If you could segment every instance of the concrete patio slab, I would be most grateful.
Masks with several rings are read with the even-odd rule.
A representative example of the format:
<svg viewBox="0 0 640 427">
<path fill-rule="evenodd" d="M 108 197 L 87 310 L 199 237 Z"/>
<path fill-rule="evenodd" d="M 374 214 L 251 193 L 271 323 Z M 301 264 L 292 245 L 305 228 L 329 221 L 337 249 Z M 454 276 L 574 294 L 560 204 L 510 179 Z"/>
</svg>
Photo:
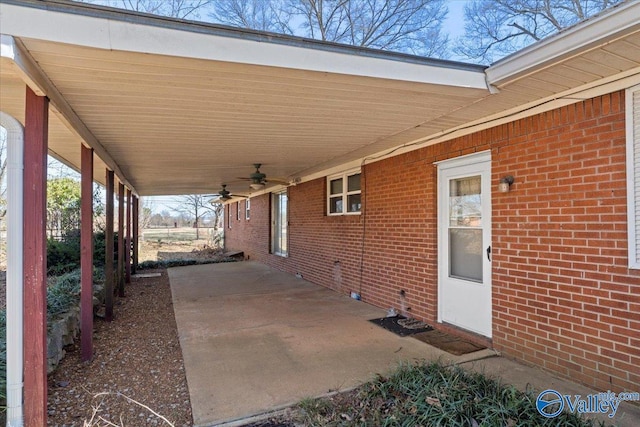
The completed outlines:
<svg viewBox="0 0 640 427">
<path fill-rule="evenodd" d="M 454 356 L 410 337 L 403 338 L 374 325 L 366 320 L 384 316 L 387 312 L 255 262 L 240 262 L 173 268 L 169 271 L 175 313 L 191 400 L 194 424 L 198 426 L 241 425 L 253 417 L 292 405 L 307 397 L 317 397 L 336 391 L 349 389 L 368 381 L 378 373 L 384 374 L 404 362 L 438 359 L 496 376 L 522 390 L 532 387 L 538 390 L 553 389 L 565 394 L 585 396 L 607 390 L 592 390 L 534 368 L 495 355 L 494 351 L 486 350 L 461 356 Z M 615 417 L 604 421 L 623 427 L 640 426 L 640 406 L 623 403 Z"/>
<path fill-rule="evenodd" d="M 384 316 L 386 312 L 290 275 L 253 262 L 242 262 L 174 268 L 169 270 L 174 306 L 183 354 L 195 426 L 210 426 L 245 418 L 299 402 L 303 398 L 320 396 L 333 391 L 349 389 L 369 380 L 377 373 L 386 373 L 403 361 L 456 357 L 411 338 L 402 338 L 366 321 Z"/>
</svg>

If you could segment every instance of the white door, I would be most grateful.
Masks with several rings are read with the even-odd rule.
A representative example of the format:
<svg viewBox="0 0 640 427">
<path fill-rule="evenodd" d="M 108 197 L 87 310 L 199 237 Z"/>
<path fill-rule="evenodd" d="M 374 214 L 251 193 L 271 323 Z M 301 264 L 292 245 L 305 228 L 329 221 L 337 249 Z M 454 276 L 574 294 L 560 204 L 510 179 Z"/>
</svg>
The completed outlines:
<svg viewBox="0 0 640 427">
<path fill-rule="evenodd" d="M 491 338 L 492 326 L 491 277 L 491 188 L 490 184 L 491 164 L 490 152 L 485 152 L 438 163 L 438 226 L 439 272 L 438 321 L 448 323 Z"/>
</svg>

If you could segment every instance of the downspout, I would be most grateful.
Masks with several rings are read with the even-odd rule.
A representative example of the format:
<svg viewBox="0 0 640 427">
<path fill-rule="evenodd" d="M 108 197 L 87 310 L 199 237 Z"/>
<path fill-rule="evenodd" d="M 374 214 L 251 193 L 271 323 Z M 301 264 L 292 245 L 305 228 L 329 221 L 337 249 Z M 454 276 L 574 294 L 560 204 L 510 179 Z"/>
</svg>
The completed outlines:
<svg viewBox="0 0 640 427">
<path fill-rule="evenodd" d="M 24 156 L 24 129 L 20 122 L 0 110 L 0 125 L 7 130 L 7 246 L 6 307 L 7 371 L 6 375 L 7 381 L 7 427 L 22 427 L 24 422 L 23 407 L 23 260 L 23 182 Z"/>
</svg>

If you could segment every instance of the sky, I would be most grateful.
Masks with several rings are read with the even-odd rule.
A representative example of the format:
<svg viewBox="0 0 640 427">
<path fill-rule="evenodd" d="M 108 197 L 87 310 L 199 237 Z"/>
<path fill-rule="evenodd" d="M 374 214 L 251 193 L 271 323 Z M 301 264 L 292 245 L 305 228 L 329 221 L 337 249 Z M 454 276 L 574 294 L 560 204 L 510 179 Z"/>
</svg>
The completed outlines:
<svg viewBox="0 0 640 427">
<path fill-rule="evenodd" d="M 447 3 L 449 11 L 447 17 L 445 24 L 445 30 L 449 33 L 452 40 L 458 37 L 463 35 L 464 31 L 464 7 L 468 0 L 448 0 Z"/>
</svg>

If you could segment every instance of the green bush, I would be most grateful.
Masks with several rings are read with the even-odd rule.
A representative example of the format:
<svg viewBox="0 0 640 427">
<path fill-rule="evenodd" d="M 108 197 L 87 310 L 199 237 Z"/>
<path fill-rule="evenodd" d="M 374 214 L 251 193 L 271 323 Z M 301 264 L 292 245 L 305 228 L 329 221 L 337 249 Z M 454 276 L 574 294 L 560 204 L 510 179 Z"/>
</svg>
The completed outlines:
<svg viewBox="0 0 640 427">
<path fill-rule="evenodd" d="M 232 262 L 236 262 L 237 260 L 233 258 L 227 258 L 213 259 L 176 259 L 172 260 L 150 261 L 145 261 L 138 264 L 138 269 L 143 270 L 150 269 L 167 268 L 183 266 L 197 265 L 219 263 Z"/>
<path fill-rule="evenodd" d="M 66 273 L 79 267 L 80 263 L 80 238 L 78 232 L 68 232 L 61 241 L 56 240 L 51 238 L 47 240 L 47 261 L 48 275 L 58 275 Z"/>
<path fill-rule="evenodd" d="M 78 306 L 80 302 L 81 274 L 80 270 L 77 269 L 59 276 L 50 278 L 47 288 L 47 323 L 49 324 L 58 316 L 68 311 L 71 307 Z M 0 413 L 6 410 L 6 310 L 0 310 Z M 93 281 L 94 285 L 104 283 L 105 279 L 104 268 L 94 268 Z"/>
<path fill-rule="evenodd" d="M 53 239 L 48 239 L 47 244 L 47 269 L 48 275 L 58 276 L 67 273 L 80 267 L 80 257 L 81 247 L 79 230 L 73 230 L 66 233 L 61 241 Z M 102 267 L 105 263 L 105 233 L 102 231 L 93 234 L 94 244 L 94 248 L 93 263 L 95 267 Z M 117 233 L 114 233 L 114 243 L 117 248 Z"/>
<path fill-rule="evenodd" d="M 50 323 L 57 316 L 65 313 L 75 306 L 79 306 L 80 302 L 81 280 L 81 270 L 77 269 L 68 273 L 52 278 L 47 289 L 47 322 Z M 94 284 L 104 283 L 104 269 L 100 268 L 94 268 L 93 279 Z"/>
<path fill-rule="evenodd" d="M 94 266 L 104 266 L 105 262 L 105 241 L 106 235 L 104 231 L 100 231 L 93 234 L 94 241 L 94 256 L 93 260 Z M 117 240 L 117 233 L 114 233 L 114 240 L 118 241 Z"/>
</svg>

